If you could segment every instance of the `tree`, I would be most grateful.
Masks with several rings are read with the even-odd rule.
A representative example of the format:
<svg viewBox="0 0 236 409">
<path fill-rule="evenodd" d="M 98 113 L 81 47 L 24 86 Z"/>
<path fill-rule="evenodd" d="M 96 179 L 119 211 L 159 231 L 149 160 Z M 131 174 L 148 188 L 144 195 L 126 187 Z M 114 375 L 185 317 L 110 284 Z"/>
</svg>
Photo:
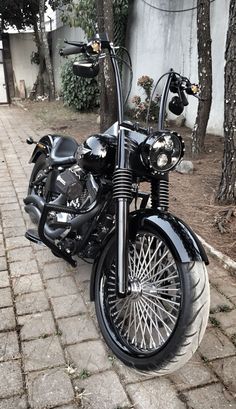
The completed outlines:
<svg viewBox="0 0 236 409">
<path fill-rule="evenodd" d="M 37 79 L 34 86 L 34 95 L 38 93 L 44 93 L 44 81 L 43 76 L 45 69 L 48 76 L 49 95 L 49 99 L 53 99 L 55 96 L 54 82 L 52 76 L 52 69 L 47 38 L 45 30 L 44 15 L 46 8 L 45 0 L 6 0 L 0 2 L 0 15 L 2 18 L 2 25 L 4 29 L 10 26 L 14 26 L 19 30 L 23 30 L 27 27 L 33 26 L 34 31 L 35 41 L 39 58 L 39 71 Z M 38 25 L 40 22 L 40 31 Z"/>
<path fill-rule="evenodd" d="M 95 33 L 96 22 L 98 22 L 99 32 L 107 32 L 110 41 L 114 41 L 118 45 L 124 45 L 126 24 L 128 15 L 128 7 L 132 0 L 80 0 L 79 2 L 71 0 L 50 0 L 54 3 L 52 6 L 57 8 L 62 6 L 62 2 L 64 2 L 64 6 L 62 10 L 62 21 L 72 26 L 78 26 L 82 28 L 86 34 L 87 38 L 91 38 Z M 107 61 L 101 61 L 101 71 L 103 75 L 101 74 L 99 79 L 100 87 L 100 117 L 101 119 L 100 124 L 101 132 L 105 130 L 113 123 L 117 120 L 117 106 L 114 79 L 112 69 L 110 63 Z M 65 7 L 65 1 L 67 1 L 67 5 Z"/>
<path fill-rule="evenodd" d="M 39 13 L 40 35 L 41 39 L 40 44 L 41 49 L 40 51 L 42 54 L 45 60 L 46 69 L 48 74 L 49 88 L 49 99 L 50 101 L 55 99 L 55 85 L 54 80 L 53 69 L 51 61 L 49 47 L 47 35 L 45 28 L 45 22 L 44 17 L 45 19 L 46 0 L 39 0 Z"/>
<path fill-rule="evenodd" d="M 235 101 L 236 97 L 236 25 L 236 5 L 235 0 L 231 0 L 229 10 L 229 22 L 226 42 L 225 57 L 226 62 L 225 67 L 224 81 L 225 85 L 224 106 L 224 149 L 222 165 L 222 173 L 216 200 L 220 203 L 236 203 L 236 105 Z"/>
<path fill-rule="evenodd" d="M 195 156 L 199 155 L 204 149 L 205 136 L 212 102 L 212 67 L 211 46 L 210 23 L 210 0 L 197 0 L 197 29 L 198 51 L 198 63 L 199 83 L 201 90 L 201 100 L 199 100 L 197 115 L 195 125 L 192 134 L 192 154 Z"/>
<path fill-rule="evenodd" d="M 100 75 L 100 128 L 102 132 L 109 128 L 117 119 L 117 104 L 115 88 L 115 83 L 111 65 L 110 61 L 104 60 L 102 66 L 104 75 Z M 110 41 L 114 41 L 113 22 L 113 13 L 112 0 L 96 0 L 97 15 L 98 21 L 99 32 L 106 32 Z"/>
<path fill-rule="evenodd" d="M 29 26 L 33 26 L 36 17 L 38 12 L 38 0 L 30 0 L 26 1 L 18 0 L 5 0 L 0 2 L 0 14 L 2 22 L 2 28 L 5 29 L 11 26 L 15 26 L 18 30 L 22 30 Z"/>
</svg>

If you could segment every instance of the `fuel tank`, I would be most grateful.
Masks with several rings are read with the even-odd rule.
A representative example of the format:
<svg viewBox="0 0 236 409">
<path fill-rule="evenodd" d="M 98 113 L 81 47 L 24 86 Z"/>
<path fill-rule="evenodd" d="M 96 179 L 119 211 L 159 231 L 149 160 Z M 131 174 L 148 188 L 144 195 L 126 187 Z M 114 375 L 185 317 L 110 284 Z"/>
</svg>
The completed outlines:
<svg viewBox="0 0 236 409">
<path fill-rule="evenodd" d="M 80 167 L 84 170 L 99 174 L 108 174 L 113 172 L 115 164 L 116 146 L 116 137 L 112 135 L 106 134 L 95 134 L 90 136 L 78 147 L 77 154 L 77 161 Z"/>
</svg>

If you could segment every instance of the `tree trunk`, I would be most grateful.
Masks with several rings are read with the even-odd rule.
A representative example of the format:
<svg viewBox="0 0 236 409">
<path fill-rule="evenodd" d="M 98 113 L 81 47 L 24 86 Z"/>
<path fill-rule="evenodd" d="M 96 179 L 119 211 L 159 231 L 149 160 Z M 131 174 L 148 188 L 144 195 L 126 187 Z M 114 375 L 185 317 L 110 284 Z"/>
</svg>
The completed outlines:
<svg viewBox="0 0 236 409">
<path fill-rule="evenodd" d="M 49 83 L 49 99 L 50 101 L 55 99 L 55 87 L 54 80 L 53 69 L 50 56 L 49 48 L 46 30 L 45 29 L 45 22 L 44 18 L 45 12 L 45 0 L 39 0 L 39 17 L 41 36 L 41 42 L 44 56 L 45 60 L 46 70 L 48 75 Z"/>
<path fill-rule="evenodd" d="M 229 19 L 229 23 L 227 35 L 225 57 L 226 62 L 225 67 L 225 85 L 224 108 L 224 151 L 222 165 L 222 174 L 216 200 L 220 203 L 236 203 L 236 105 L 235 101 L 236 97 L 236 5 L 235 0 L 230 0 Z"/>
<path fill-rule="evenodd" d="M 197 28 L 198 50 L 198 63 L 199 83 L 201 90 L 201 100 L 199 100 L 198 109 L 195 125 L 192 134 L 192 154 L 195 156 L 199 155 L 204 149 L 205 136 L 212 102 L 212 67 L 211 46 L 210 23 L 210 0 L 197 0 Z"/>
<path fill-rule="evenodd" d="M 115 84 L 113 72 L 112 67 L 110 61 L 107 59 L 102 63 L 103 69 L 99 79 L 100 87 L 100 129 L 102 133 L 111 126 L 117 119 L 117 104 Z M 113 41 L 113 9 L 112 0 L 96 0 L 97 10 L 99 33 L 106 32 L 110 41 Z"/>
<path fill-rule="evenodd" d="M 37 95 L 44 95 L 44 81 L 43 74 L 45 70 L 45 60 L 40 37 L 38 29 L 37 19 L 36 18 L 33 25 L 34 31 L 34 37 L 37 50 L 39 57 L 39 69 L 36 81 L 35 82 L 32 90 L 30 94 L 30 99 L 34 99 Z"/>
</svg>

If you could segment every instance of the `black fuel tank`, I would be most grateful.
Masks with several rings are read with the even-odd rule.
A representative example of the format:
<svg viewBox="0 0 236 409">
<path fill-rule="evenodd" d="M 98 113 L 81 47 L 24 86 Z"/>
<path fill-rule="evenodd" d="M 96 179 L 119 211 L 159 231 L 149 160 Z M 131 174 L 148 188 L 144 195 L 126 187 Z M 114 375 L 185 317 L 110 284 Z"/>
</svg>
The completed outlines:
<svg viewBox="0 0 236 409">
<path fill-rule="evenodd" d="M 96 134 L 88 137 L 85 142 L 81 144 L 78 148 L 77 153 L 77 160 L 80 167 L 84 170 L 99 174 L 112 173 L 114 169 L 115 164 L 116 144 L 116 137 L 108 134 Z"/>
</svg>

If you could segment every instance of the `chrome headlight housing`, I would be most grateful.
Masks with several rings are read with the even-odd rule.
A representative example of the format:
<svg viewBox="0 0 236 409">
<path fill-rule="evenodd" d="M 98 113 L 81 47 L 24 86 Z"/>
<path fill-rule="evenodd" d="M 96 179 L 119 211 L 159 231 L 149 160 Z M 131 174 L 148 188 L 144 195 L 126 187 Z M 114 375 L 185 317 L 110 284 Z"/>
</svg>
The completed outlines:
<svg viewBox="0 0 236 409">
<path fill-rule="evenodd" d="M 184 143 L 180 135 L 175 132 L 165 131 L 158 131 L 151 135 L 144 141 L 141 152 L 142 158 L 145 165 L 155 174 L 161 174 L 167 172 L 174 169 L 179 162 L 183 156 L 184 152 Z"/>
</svg>

